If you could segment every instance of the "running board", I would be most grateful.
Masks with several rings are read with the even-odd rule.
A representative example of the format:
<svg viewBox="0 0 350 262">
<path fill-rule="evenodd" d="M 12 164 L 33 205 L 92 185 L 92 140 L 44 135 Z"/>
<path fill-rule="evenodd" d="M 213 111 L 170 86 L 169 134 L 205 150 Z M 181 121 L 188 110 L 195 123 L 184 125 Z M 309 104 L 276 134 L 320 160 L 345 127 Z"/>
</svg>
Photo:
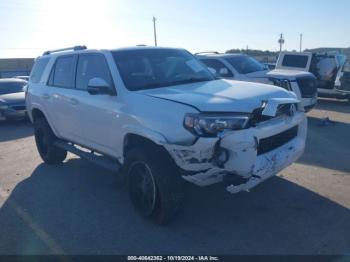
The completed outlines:
<svg viewBox="0 0 350 262">
<path fill-rule="evenodd" d="M 78 148 L 73 144 L 65 142 L 60 140 L 55 142 L 55 145 L 60 148 L 72 153 L 82 158 L 102 167 L 110 171 L 114 172 L 118 172 L 121 166 L 119 162 L 116 160 L 111 159 L 101 155 L 101 156 L 96 154 L 92 151 L 93 152 L 87 152 L 82 150 Z"/>
</svg>

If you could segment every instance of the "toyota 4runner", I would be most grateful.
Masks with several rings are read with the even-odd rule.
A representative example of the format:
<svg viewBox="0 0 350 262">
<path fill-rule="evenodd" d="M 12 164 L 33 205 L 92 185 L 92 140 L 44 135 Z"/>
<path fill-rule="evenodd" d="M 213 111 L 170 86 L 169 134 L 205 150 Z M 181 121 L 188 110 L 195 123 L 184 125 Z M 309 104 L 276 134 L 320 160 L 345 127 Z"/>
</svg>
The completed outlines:
<svg viewBox="0 0 350 262">
<path fill-rule="evenodd" d="M 298 159 L 304 150 L 307 126 L 307 121 L 299 101 L 294 93 L 273 85 L 218 79 L 190 53 L 183 49 L 136 47 L 111 50 L 89 50 L 81 45 L 73 48 L 49 51 L 37 58 L 29 80 L 26 101 L 29 116 L 34 125 L 36 144 L 41 158 L 49 165 L 61 164 L 65 159 L 68 151 L 126 176 L 131 201 L 141 214 L 159 223 L 165 223 L 178 211 L 183 197 L 184 180 L 199 186 L 221 183 L 229 193 L 248 191 L 263 181 L 273 176 Z"/>
</svg>

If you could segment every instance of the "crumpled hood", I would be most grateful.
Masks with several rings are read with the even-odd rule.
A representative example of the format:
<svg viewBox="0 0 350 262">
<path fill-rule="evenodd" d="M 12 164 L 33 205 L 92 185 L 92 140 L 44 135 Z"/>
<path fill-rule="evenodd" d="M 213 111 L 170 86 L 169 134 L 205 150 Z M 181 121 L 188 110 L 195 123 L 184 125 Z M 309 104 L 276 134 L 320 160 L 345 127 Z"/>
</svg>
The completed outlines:
<svg viewBox="0 0 350 262">
<path fill-rule="evenodd" d="M 262 105 L 262 101 L 270 101 L 274 105 L 282 103 L 294 103 L 298 102 L 295 94 L 275 86 L 263 84 L 229 80 L 220 79 L 214 81 L 194 83 L 169 87 L 145 90 L 139 91 L 139 93 L 150 96 L 185 104 L 192 106 L 203 112 L 242 112 L 251 113 L 254 109 L 258 108 Z"/>
<path fill-rule="evenodd" d="M 3 101 L 8 104 L 10 105 L 14 105 L 14 104 L 18 105 L 26 103 L 25 102 L 25 93 L 23 92 L 17 92 L 19 93 L 14 93 L 10 94 L 0 95 L 0 104 Z"/>
</svg>

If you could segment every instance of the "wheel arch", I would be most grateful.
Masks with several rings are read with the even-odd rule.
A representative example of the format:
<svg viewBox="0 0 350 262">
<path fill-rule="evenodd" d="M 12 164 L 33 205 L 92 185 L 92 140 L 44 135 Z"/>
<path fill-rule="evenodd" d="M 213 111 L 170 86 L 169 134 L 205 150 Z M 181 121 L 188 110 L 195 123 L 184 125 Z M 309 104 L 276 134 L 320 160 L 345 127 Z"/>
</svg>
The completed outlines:
<svg viewBox="0 0 350 262">
<path fill-rule="evenodd" d="M 58 137 L 58 133 L 57 132 L 51 123 L 45 112 L 41 109 L 37 107 L 33 107 L 31 110 L 30 115 L 32 123 L 34 123 L 35 119 L 42 117 L 43 118 L 47 121 L 50 127 L 54 134 Z"/>
<path fill-rule="evenodd" d="M 35 120 L 35 119 L 43 117 L 44 118 L 47 120 L 47 118 L 45 114 L 44 115 L 43 111 L 37 108 L 34 108 L 31 110 L 32 122 L 36 121 Z"/>
<path fill-rule="evenodd" d="M 123 145 L 123 156 L 125 160 L 125 158 L 129 150 L 133 148 L 140 148 L 155 152 L 155 154 L 161 154 L 165 156 L 170 159 L 173 163 L 175 163 L 173 159 L 169 153 L 163 145 L 159 141 L 155 142 L 154 140 L 149 137 L 144 136 L 139 134 L 131 133 L 129 133 L 125 135 Z"/>
</svg>

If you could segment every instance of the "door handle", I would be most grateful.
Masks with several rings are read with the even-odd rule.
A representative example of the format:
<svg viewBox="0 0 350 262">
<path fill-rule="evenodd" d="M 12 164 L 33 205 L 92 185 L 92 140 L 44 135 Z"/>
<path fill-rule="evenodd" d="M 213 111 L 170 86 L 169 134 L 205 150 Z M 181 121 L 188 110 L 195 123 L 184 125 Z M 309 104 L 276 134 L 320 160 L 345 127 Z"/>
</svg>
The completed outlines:
<svg viewBox="0 0 350 262">
<path fill-rule="evenodd" d="M 70 98 L 69 101 L 72 105 L 76 105 L 80 102 L 78 100 L 74 98 Z"/>
<path fill-rule="evenodd" d="M 45 99 L 49 99 L 50 97 L 50 95 L 46 93 L 42 95 L 42 98 Z"/>
</svg>

